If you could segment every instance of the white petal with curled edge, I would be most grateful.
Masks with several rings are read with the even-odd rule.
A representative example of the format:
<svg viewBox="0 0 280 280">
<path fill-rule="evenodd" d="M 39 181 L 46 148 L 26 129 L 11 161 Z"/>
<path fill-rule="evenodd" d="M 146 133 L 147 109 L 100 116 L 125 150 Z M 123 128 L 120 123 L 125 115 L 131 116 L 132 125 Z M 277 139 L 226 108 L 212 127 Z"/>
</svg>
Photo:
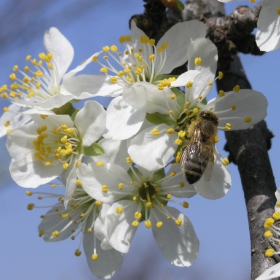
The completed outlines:
<svg viewBox="0 0 280 280">
<path fill-rule="evenodd" d="M 111 207 L 107 214 L 106 227 L 109 240 L 111 246 L 120 252 L 125 253 L 129 252 L 130 244 L 138 227 L 132 226 L 132 222 L 136 219 L 134 217 L 135 213 L 138 209 L 138 204 L 133 201 L 124 200 L 120 200 L 122 201 L 115 202 Z M 121 214 L 116 213 L 116 208 L 122 206 L 123 210 Z"/>
<path fill-rule="evenodd" d="M 61 80 L 63 76 L 66 72 L 72 62 L 74 55 L 74 50 L 71 44 L 66 38 L 57 28 L 53 27 L 49 29 L 51 30 L 46 31 L 44 37 L 44 45 L 47 51 L 53 54 L 53 59 L 56 65 L 59 75 L 59 80 Z"/>
<path fill-rule="evenodd" d="M 175 152 L 177 148 L 175 141 L 177 139 L 177 135 L 175 133 L 169 134 L 165 131 L 171 127 L 165 124 L 161 124 L 156 126 L 150 127 L 142 131 L 138 134 L 131 140 L 129 145 L 128 152 L 131 158 L 134 162 L 142 167 L 146 168 L 147 170 L 152 171 L 165 167 L 168 162 Z M 155 129 L 159 131 L 159 135 L 155 136 L 151 133 Z"/>
<path fill-rule="evenodd" d="M 83 189 L 87 192 L 89 196 L 93 197 L 93 198 L 102 202 L 109 203 L 125 197 L 128 193 L 132 193 L 133 187 L 132 189 L 130 183 L 131 179 L 126 170 L 121 167 L 117 165 L 111 164 L 98 165 L 98 163 L 92 162 L 87 165 L 83 163 L 77 168 L 77 173 L 78 177 L 82 183 Z M 105 184 L 108 188 L 108 192 L 102 191 L 102 188 Z M 124 184 L 122 191 L 119 188 L 120 183 Z"/>
<path fill-rule="evenodd" d="M 256 36 L 256 42 L 261 51 L 266 51 L 266 52 L 275 50 L 280 47 L 280 15 L 278 14 L 278 10 L 280 7 L 280 0 L 265 0 L 262 4 L 262 9 L 261 9 L 257 23 L 258 30 Z"/>
<path fill-rule="evenodd" d="M 175 223 L 173 219 L 166 219 L 166 215 L 162 213 L 163 212 L 156 209 L 156 208 L 151 211 L 151 219 L 153 226 L 152 228 L 154 237 L 164 256 L 170 263 L 176 266 L 183 267 L 188 267 L 193 263 L 197 256 L 199 249 L 199 241 L 195 232 L 192 224 L 190 220 L 176 209 L 171 207 L 165 206 L 166 211 L 173 217 L 176 219 L 181 219 L 183 223 L 179 226 Z M 163 223 L 162 227 L 158 228 L 156 225 L 157 221 L 162 221 Z"/>
<path fill-rule="evenodd" d="M 195 189 L 197 192 L 199 194 L 205 198 L 214 200 L 223 197 L 228 191 L 232 183 L 231 178 L 231 176 L 226 166 L 223 165 L 222 162 L 223 159 L 220 154 L 216 147 L 215 149 L 214 156 L 215 156 L 214 167 L 213 166 L 212 176 L 210 180 L 208 181 L 205 180 L 205 172 L 202 176 L 199 181 L 193 184 Z"/>
<path fill-rule="evenodd" d="M 61 216 L 61 214 L 65 214 L 70 213 L 68 212 L 72 210 L 69 206 L 66 210 L 64 207 L 61 203 L 58 203 L 53 206 L 44 216 L 45 216 L 42 220 L 38 227 L 39 232 L 44 230 L 44 234 L 43 237 L 45 241 L 51 242 L 55 242 L 64 240 L 69 237 L 73 234 L 73 230 L 77 230 L 77 223 L 74 223 L 75 220 L 79 220 L 79 215 L 80 215 L 82 211 L 80 209 L 76 209 L 75 213 L 71 214 L 72 219 L 70 221 L 68 218 L 64 219 Z M 55 231 L 59 231 L 59 237 L 55 237 L 51 234 Z M 56 210 L 59 209 L 59 211 Z"/>
<path fill-rule="evenodd" d="M 160 183 L 161 186 L 173 196 L 183 198 L 188 198 L 192 197 L 197 193 L 194 188 L 194 186 L 188 183 L 184 175 L 183 173 L 182 175 L 181 164 L 179 163 L 175 163 L 177 164 L 172 164 L 167 174 L 166 175 L 166 179 L 162 180 Z M 172 173 L 174 174 L 175 171 L 175 175 L 169 175 Z"/>
<path fill-rule="evenodd" d="M 262 93 L 252 90 L 247 89 L 243 89 L 236 92 L 232 91 L 225 94 L 225 96 L 212 99 L 202 110 L 208 110 L 212 108 L 213 112 L 218 116 L 219 120 L 219 129 L 223 129 L 227 123 L 231 123 L 231 130 L 247 129 L 253 125 L 264 119 L 267 114 L 267 107 L 268 103 L 266 97 Z"/>
<path fill-rule="evenodd" d="M 183 65 L 187 60 L 187 51 L 191 42 L 197 38 L 201 37 L 205 37 L 206 33 L 206 27 L 203 23 L 196 20 L 190 20 L 192 21 L 187 21 L 175 24 L 164 34 L 157 44 L 157 50 L 163 44 L 168 43 L 168 47 L 166 49 L 166 58 L 165 62 L 163 66 L 157 74 L 157 75 L 170 73 L 174 68 Z M 155 63 L 155 68 L 158 72 L 161 61 L 159 59 L 160 54 L 156 53 L 157 57 Z"/>
<path fill-rule="evenodd" d="M 169 103 L 174 103 L 177 101 L 171 99 L 170 96 L 172 93 L 170 89 L 163 90 L 159 90 L 158 87 L 150 83 L 144 82 L 137 82 L 128 88 L 124 90 L 123 94 L 123 98 L 127 104 L 128 104 L 138 111 L 146 113 L 154 113 L 156 112 L 164 114 L 168 113 L 171 108 L 172 104 L 169 107 Z"/>
<path fill-rule="evenodd" d="M 41 107 L 42 109 L 49 110 L 56 108 L 58 108 L 70 101 L 74 99 L 73 95 L 68 95 L 58 94 L 50 98 L 43 101 L 38 107 Z"/>
<path fill-rule="evenodd" d="M 275 211 L 280 212 L 280 206 L 279 208 L 278 204 L 280 201 L 280 188 L 278 188 L 275 193 L 275 196 L 277 201 L 275 205 Z"/>
<path fill-rule="evenodd" d="M 101 104 L 95 101 L 85 101 L 84 107 L 76 114 L 75 121 L 75 125 L 79 131 L 82 138 L 82 142 L 84 146 L 89 146 L 99 139 L 105 131 L 106 116 L 106 112 Z"/>
<path fill-rule="evenodd" d="M 267 280 L 275 278 L 280 276 L 280 263 L 278 263 L 264 271 L 260 276 L 255 279 L 256 280 Z"/>
<path fill-rule="evenodd" d="M 64 94 L 70 93 L 73 94 L 75 99 L 83 99 L 90 98 L 96 96 L 116 97 L 122 93 L 123 87 L 117 84 L 112 84 L 107 76 L 103 75 L 78 75 L 64 80 L 63 84 L 62 84 L 60 92 Z"/>
<path fill-rule="evenodd" d="M 31 118 L 28 114 L 31 108 L 19 106 L 16 104 L 12 104 L 7 108 L 9 108 L 9 112 L 4 112 L 0 118 L 0 138 L 6 135 L 9 129 L 13 130 L 25 124 L 31 120 Z M 5 123 L 8 122 L 9 120 L 9 125 L 5 127 Z"/>
<path fill-rule="evenodd" d="M 108 132 L 103 136 L 106 138 L 111 138 L 114 140 L 122 140 L 127 139 L 131 137 L 137 133 L 140 129 L 144 121 L 146 114 L 145 112 L 140 112 L 136 110 L 124 101 L 123 97 L 119 96 L 112 100 L 107 109 L 107 118 L 106 125 Z"/>
<path fill-rule="evenodd" d="M 109 250 L 103 250 L 101 247 L 101 241 L 94 237 L 94 229 L 91 233 L 85 230 L 83 238 L 83 245 L 88 265 L 92 273 L 97 277 L 103 279 L 111 279 L 115 273 L 119 270 L 122 264 L 123 257 L 121 253 L 113 249 Z M 86 227 L 87 228 L 91 227 L 91 223 L 93 219 L 91 215 L 88 219 Z M 94 247 L 96 248 L 96 252 L 98 255 L 98 259 L 93 261 L 92 256 L 94 253 Z M 94 245 L 94 240 L 96 242 Z"/>
<path fill-rule="evenodd" d="M 171 83 L 171 86 L 174 87 L 186 86 L 187 82 L 191 81 L 192 82 L 196 76 L 200 73 L 198 70 L 190 70 L 186 72 L 185 72 L 178 77 L 175 81 Z"/>
</svg>

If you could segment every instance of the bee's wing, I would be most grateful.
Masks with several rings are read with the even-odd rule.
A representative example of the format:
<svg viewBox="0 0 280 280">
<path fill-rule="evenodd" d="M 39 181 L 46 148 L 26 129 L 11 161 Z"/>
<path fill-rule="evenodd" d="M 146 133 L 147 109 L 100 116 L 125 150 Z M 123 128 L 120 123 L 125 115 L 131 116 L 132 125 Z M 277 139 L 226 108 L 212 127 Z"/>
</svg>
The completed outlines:
<svg viewBox="0 0 280 280">
<path fill-rule="evenodd" d="M 213 170 L 214 164 L 214 153 L 215 143 L 213 140 L 213 142 L 209 148 L 209 161 L 204 173 L 204 177 L 205 181 L 210 181 L 212 177 Z"/>
</svg>

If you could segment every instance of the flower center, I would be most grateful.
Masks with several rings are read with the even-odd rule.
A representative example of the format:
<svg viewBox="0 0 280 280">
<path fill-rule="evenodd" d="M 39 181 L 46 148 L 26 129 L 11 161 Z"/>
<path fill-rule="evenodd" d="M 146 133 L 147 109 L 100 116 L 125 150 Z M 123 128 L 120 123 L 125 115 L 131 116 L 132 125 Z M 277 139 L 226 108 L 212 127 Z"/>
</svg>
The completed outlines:
<svg viewBox="0 0 280 280">
<path fill-rule="evenodd" d="M 22 72 L 16 64 L 13 68 L 13 73 L 9 77 L 12 82 L 9 89 L 7 85 L 3 85 L 0 89 L 0 93 L 2 98 L 7 99 L 14 102 L 16 101 L 23 104 L 30 105 L 30 102 L 35 103 L 40 103 L 45 100 L 55 95 L 60 93 L 60 87 L 59 89 L 60 79 L 58 75 L 57 67 L 53 59 L 52 60 L 53 54 L 51 53 L 46 54 L 41 52 L 39 55 L 39 62 L 35 59 L 31 59 L 30 55 L 26 56 L 26 61 L 31 63 L 32 68 L 36 68 L 32 71 L 29 66 L 25 66 Z M 21 78 L 18 76 L 22 76 Z"/>
<path fill-rule="evenodd" d="M 165 43 L 158 47 L 155 46 L 155 40 L 145 36 L 141 36 L 139 39 L 140 45 L 138 50 L 135 50 L 131 42 L 131 38 L 128 36 L 121 36 L 119 40 L 120 43 L 125 45 L 125 53 L 118 52 L 118 47 L 114 45 L 110 46 L 104 46 L 102 50 L 106 55 L 103 56 L 103 62 L 99 61 L 99 57 L 95 55 L 92 59 L 94 62 L 98 62 L 102 66 L 99 72 L 105 73 L 110 79 L 111 83 L 120 85 L 124 87 L 134 83 L 143 81 L 153 83 L 155 83 L 158 74 L 161 70 L 166 60 L 166 49 L 169 43 Z M 116 69 L 109 60 L 109 55 L 117 65 Z M 117 70 L 117 68 L 121 68 L 121 70 Z"/>
<path fill-rule="evenodd" d="M 147 182 L 142 184 L 142 185 L 139 189 L 139 195 L 141 200 L 146 202 L 149 201 L 155 197 L 156 191 L 156 186 L 158 186 L 154 184 L 154 185 L 150 182 L 149 181 Z"/>
<path fill-rule="evenodd" d="M 34 142 L 33 140 L 34 148 L 37 152 L 33 154 L 39 161 L 43 163 L 47 166 L 51 165 L 55 165 L 59 163 L 63 163 L 63 168 L 66 170 L 71 163 L 73 158 L 78 152 L 80 145 L 80 141 L 78 137 L 78 132 L 76 128 L 68 128 L 68 126 L 64 124 L 61 124 L 60 127 L 55 127 L 51 130 L 46 124 L 36 130 L 38 135 Z"/>
</svg>

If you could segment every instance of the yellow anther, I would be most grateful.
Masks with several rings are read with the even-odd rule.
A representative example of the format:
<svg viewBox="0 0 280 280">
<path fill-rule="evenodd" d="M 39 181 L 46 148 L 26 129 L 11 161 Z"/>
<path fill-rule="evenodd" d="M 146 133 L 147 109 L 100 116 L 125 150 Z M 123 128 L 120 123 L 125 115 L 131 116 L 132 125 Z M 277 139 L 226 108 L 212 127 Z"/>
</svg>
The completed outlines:
<svg viewBox="0 0 280 280">
<path fill-rule="evenodd" d="M 9 110 L 9 108 L 8 107 L 4 107 L 3 110 L 4 112 L 8 112 Z"/>
<path fill-rule="evenodd" d="M 132 222 L 132 226 L 137 227 L 139 226 L 139 222 L 136 220 Z"/>
<path fill-rule="evenodd" d="M 119 39 L 120 44 L 124 44 L 125 42 L 125 36 L 121 36 Z"/>
<path fill-rule="evenodd" d="M 191 105 L 190 104 L 190 102 L 188 101 L 184 104 L 187 106 Z"/>
<path fill-rule="evenodd" d="M 189 208 L 189 202 L 188 204 L 185 200 L 182 205 L 184 208 Z"/>
<path fill-rule="evenodd" d="M 105 46 L 102 48 L 103 52 L 109 52 L 110 49 L 109 46 Z"/>
<path fill-rule="evenodd" d="M 43 76 L 43 72 L 39 71 L 35 71 L 37 72 L 34 72 L 34 76 L 38 77 L 42 77 Z"/>
<path fill-rule="evenodd" d="M 26 191 L 26 193 L 25 191 L 26 195 L 31 196 L 34 194 L 30 191 Z"/>
<path fill-rule="evenodd" d="M 179 184 L 182 189 L 185 185 L 184 182 L 180 182 L 180 184 Z"/>
<path fill-rule="evenodd" d="M 97 62 L 98 60 L 98 56 L 93 56 L 92 59 L 93 62 Z"/>
<path fill-rule="evenodd" d="M 140 42 L 143 44 L 147 44 L 149 41 L 149 37 L 144 35 L 140 37 Z"/>
<path fill-rule="evenodd" d="M 106 185 L 102 185 L 102 192 L 107 193 L 108 191 L 108 186 Z"/>
<path fill-rule="evenodd" d="M 153 54 L 149 56 L 149 60 L 152 61 L 154 61 L 155 57 L 155 54 Z"/>
<path fill-rule="evenodd" d="M 280 15 L 280 8 L 277 9 L 277 14 Z"/>
<path fill-rule="evenodd" d="M 160 83 L 159 85 L 158 83 L 158 90 L 163 90 L 164 89 L 164 85 Z"/>
<path fill-rule="evenodd" d="M 45 60 L 46 56 L 45 53 L 41 53 L 37 56 L 42 60 Z"/>
<path fill-rule="evenodd" d="M 194 64 L 197 66 L 201 65 L 202 61 L 202 58 L 201 57 L 197 57 L 196 59 L 195 57 Z"/>
<path fill-rule="evenodd" d="M 52 164 L 52 161 L 47 161 L 46 163 L 45 161 L 45 166 L 48 166 Z M 67 168 L 68 168 L 68 167 L 67 166 Z M 65 168 L 65 170 L 66 170 L 66 169 Z"/>
<path fill-rule="evenodd" d="M 133 201 L 137 201 L 137 197 L 134 196 L 133 199 Z"/>
<path fill-rule="evenodd" d="M 10 80 L 16 80 L 16 75 L 17 74 L 13 73 L 9 76 Z"/>
<path fill-rule="evenodd" d="M 214 139 L 215 143 L 219 142 L 219 140 L 220 140 L 218 136 L 215 136 Z"/>
<path fill-rule="evenodd" d="M 91 233 L 93 231 L 92 228 L 88 228 L 87 231 L 87 232 Z"/>
<path fill-rule="evenodd" d="M 182 219 L 179 218 L 175 220 L 175 224 L 179 226 L 183 225 L 182 224 Z"/>
<path fill-rule="evenodd" d="M 126 35 L 125 38 L 126 41 L 129 42 L 131 41 L 131 39 L 130 35 Z"/>
<path fill-rule="evenodd" d="M 275 251 L 273 250 L 275 249 L 267 249 L 265 253 L 265 256 L 268 257 L 272 257 L 273 256 Z"/>
<path fill-rule="evenodd" d="M 44 230 L 40 230 L 39 233 L 39 237 L 42 237 L 44 234 Z"/>
<path fill-rule="evenodd" d="M 230 123 L 226 123 L 225 129 L 227 130 L 231 130 L 231 124 Z"/>
<path fill-rule="evenodd" d="M 225 96 L 225 92 L 222 90 L 219 91 L 219 96 L 221 97 Z"/>
<path fill-rule="evenodd" d="M 244 117 L 244 122 L 248 123 L 252 121 L 252 118 L 250 117 L 246 117 L 245 119 Z"/>
<path fill-rule="evenodd" d="M 188 81 L 186 84 L 187 89 L 188 88 L 191 88 L 193 84 L 193 82 L 192 81 Z"/>
<path fill-rule="evenodd" d="M 151 202 L 147 202 L 146 205 L 147 208 L 149 208 L 153 205 L 152 204 Z"/>
<path fill-rule="evenodd" d="M 171 174 L 171 176 L 175 176 L 177 173 L 174 171 L 172 171 Z"/>
<path fill-rule="evenodd" d="M 27 55 L 25 59 L 27 60 L 25 61 L 29 61 L 31 59 L 31 55 Z"/>
<path fill-rule="evenodd" d="M 8 127 L 10 125 L 10 121 L 6 121 L 4 124 L 5 127 Z"/>
<path fill-rule="evenodd" d="M 101 69 L 100 67 L 100 72 L 103 73 L 108 73 L 108 69 L 106 67 L 102 67 Z"/>
<path fill-rule="evenodd" d="M 225 158 L 221 161 L 224 166 L 227 166 L 229 164 L 229 160 L 226 158 Z"/>
<path fill-rule="evenodd" d="M 180 145 L 182 145 L 182 140 L 178 138 L 175 140 L 175 144 Z"/>
<path fill-rule="evenodd" d="M 77 167 L 79 167 L 81 165 L 81 161 L 77 161 L 75 165 Z"/>
<path fill-rule="evenodd" d="M 52 234 L 52 236 L 56 238 L 59 237 L 60 233 L 59 231 L 54 231 Z"/>
<path fill-rule="evenodd" d="M 174 129 L 172 128 L 170 128 L 165 131 L 169 134 L 173 134 L 174 133 Z"/>
<path fill-rule="evenodd" d="M 169 110 L 169 114 L 172 115 L 174 113 L 173 110 Z"/>
<path fill-rule="evenodd" d="M 119 71 L 117 75 L 118 75 L 118 77 L 122 78 L 124 74 L 124 71 Z"/>
<path fill-rule="evenodd" d="M 155 39 L 149 39 L 149 45 L 151 46 L 155 46 Z"/>
<path fill-rule="evenodd" d="M 92 254 L 92 260 L 96 261 L 97 259 L 98 261 L 98 254 Z"/>
<path fill-rule="evenodd" d="M 101 206 L 102 204 L 102 202 L 100 201 L 95 201 L 95 205 L 97 206 Z"/>
<path fill-rule="evenodd" d="M 117 214 L 121 214 L 123 211 L 123 207 L 116 207 L 115 211 L 116 211 Z"/>
<path fill-rule="evenodd" d="M 125 70 L 124 68 L 124 73 L 128 75 L 131 73 L 131 69 L 127 68 Z"/>
<path fill-rule="evenodd" d="M 51 187 L 51 188 L 55 188 L 56 186 L 56 184 L 52 184 Z"/>
<path fill-rule="evenodd" d="M 236 109 L 236 105 L 233 104 L 231 107 L 232 110 L 235 110 Z"/>
<path fill-rule="evenodd" d="M 250 3 L 255 3 L 256 0 L 250 0 Z"/>
<path fill-rule="evenodd" d="M 145 224 L 146 228 L 151 228 L 152 226 L 152 222 L 150 220 L 146 220 L 144 224 Z"/>
<path fill-rule="evenodd" d="M 63 165 L 63 169 L 66 170 L 68 169 L 69 165 L 68 163 L 64 163 Z"/>
<path fill-rule="evenodd" d="M 78 178 L 76 181 L 76 185 L 80 187 L 82 187 L 82 183 Z"/>
<path fill-rule="evenodd" d="M 161 228 L 163 224 L 163 222 L 159 221 L 158 220 L 157 225 L 156 223 L 157 228 Z"/>
<path fill-rule="evenodd" d="M 182 130 L 178 132 L 178 136 L 182 138 L 184 138 L 186 134 L 186 132 Z"/>
<path fill-rule="evenodd" d="M 123 189 L 124 184 L 123 183 L 119 183 L 118 187 L 120 188 L 118 189 Z"/>
<path fill-rule="evenodd" d="M 168 198 L 166 199 L 169 199 L 173 196 L 170 194 L 169 193 L 166 197 Z"/>
<path fill-rule="evenodd" d="M 208 85 L 211 86 L 213 85 L 213 82 L 208 82 Z"/>
<path fill-rule="evenodd" d="M 100 166 L 104 166 L 104 162 L 100 161 L 99 161 L 95 163 L 97 164 L 95 165 Z"/>
<path fill-rule="evenodd" d="M 112 84 L 116 84 L 117 82 L 117 77 L 112 77 L 111 76 L 110 81 Z"/>
<path fill-rule="evenodd" d="M 272 216 L 274 220 L 280 220 L 280 213 L 276 211 L 277 212 L 274 212 Z"/>
<path fill-rule="evenodd" d="M 74 254 L 76 255 L 74 256 L 78 256 L 77 257 L 81 255 L 83 253 L 78 249 L 76 249 Z"/>
<path fill-rule="evenodd" d="M 233 89 L 233 91 L 238 92 L 240 90 L 240 86 L 238 85 L 236 85 Z"/>
<path fill-rule="evenodd" d="M 194 114 L 196 114 L 200 111 L 199 110 L 198 108 L 194 108 L 193 111 Z"/>
<path fill-rule="evenodd" d="M 175 94 L 171 94 L 170 97 L 173 101 L 174 100 L 176 96 Z"/>
<path fill-rule="evenodd" d="M 135 185 L 133 184 L 136 182 L 132 181 L 130 183 L 131 185 Z"/>
<path fill-rule="evenodd" d="M 113 52 L 117 52 L 118 51 L 118 47 L 116 45 L 112 45 L 110 48 L 111 51 Z"/>
<path fill-rule="evenodd" d="M 35 66 L 36 66 L 37 62 L 36 59 L 34 59 L 30 62 Z"/>
<path fill-rule="evenodd" d="M 158 129 L 154 128 L 152 131 L 152 135 L 154 136 L 158 136 L 160 133 Z"/>
<path fill-rule="evenodd" d="M 104 61 L 105 60 L 109 59 L 108 58 L 107 54 L 106 56 L 103 56 Z"/>
<path fill-rule="evenodd" d="M 271 231 L 267 231 L 264 233 L 264 237 L 269 238 L 273 237 L 273 233 Z"/>
<path fill-rule="evenodd" d="M 135 212 L 134 216 L 136 220 L 137 218 L 138 220 L 141 219 L 142 215 L 140 212 Z"/>
<path fill-rule="evenodd" d="M 127 157 L 126 160 L 126 161 L 128 164 L 132 164 L 133 161 L 132 161 L 131 157 Z"/>
</svg>

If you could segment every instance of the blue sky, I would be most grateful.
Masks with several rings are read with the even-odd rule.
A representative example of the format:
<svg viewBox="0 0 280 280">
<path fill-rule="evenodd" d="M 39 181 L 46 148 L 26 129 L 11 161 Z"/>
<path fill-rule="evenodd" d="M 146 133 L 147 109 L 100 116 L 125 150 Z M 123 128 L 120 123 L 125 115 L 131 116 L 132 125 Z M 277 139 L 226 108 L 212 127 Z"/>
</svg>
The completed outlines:
<svg viewBox="0 0 280 280">
<path fill-rule="evenodd" d="M 250 242 L 247 221 L 247 217 L 240 178 L 236 167 L 231 163 L 229 167 L 233 180 L 232 187 L 225 197 L 216 201 L 210 201 L 198 196 L 188 200 L 190 207 L 183 213 L 191 219 L 200 241 L 200 250 L 198 258 L 190 268 L 179 268 L 171 265 L 165 260 L 153 239 L 152 232 L 141 226 L 134 238 L 130 252 L 125 255 L 121 271 L 117 273 L 114 279 L 145 279 L 149 280 L 162 279 L 214 280 L 219 279 L 236 280 L 250 279 Z M 51 0 L 40 11 L 34 14 L 32 18 L 22 14 L 25 19 L 20 26 L 16 20 L 12 21 L 16 28 L 11 30 L 20 31 L 21 37 L 12 41 L 0 52 L 0 85 L 9 83 L 8 77 L 12 70 L 13 65 L 17 64 L 22 68 L 25 64 L 25 57 L 29 54 L 35 56 L 43 50 L 43 36 L 45 31 L 54 25 L 68 38 L 75 50 L 75 56 L 71 69 L 105 45 L 116 44 L 121 35 L 129 34 L 128 21 L 133 14 L 139 14 L 143 12 L 143 2 L 139 0 L 79 0 L 57 1 Z M 0 156 L 2 160 L 0 172 L 0 211 L 1 215 L 0 247 L 1 279 L 39 279 L 43 280 L 56 279 L 63 280 L 96 279 L 89 271 L 84 254 L 78 258 L 74 256 L 74 252 L 78 246 L 79 238 L 74 241 L 70 240 L 48 244 L 38 237 L 37 227 L 40 221 L 39 216 L 45 213 L 48 209 L 36 209 L 30 212 L 26 208 L 27 204 L 36 200 L 25 195 L 25 189 L 19 187 L 10 179 L 8 168 L 10 160 L 8 153 L 4 148 L 6 139 L 0 139 Z M 279 122 L 279 67 L 280 55 L 279 51 L 266 54 L 260 58 L 249 55 L 241 55 L 244 68 L 254 89 L 264 93 L 269 100 L 268 114 L 266 120 L 269 128 L 275 135 L 270 155 L 277 185 L 279 186 Z M 222 133 L 220 133 L 219 149 L 223 155 L 228 156 L 223 149 L 225 141 Z M 36 1 L 28 0 L 23 0 L 26 4 L 24 13 L 33 8 Z M 7 21 L 3 16 L 0 20 L 0 26 L 7 29 Z M 76 7 L 72 8 L 78 2 L 80 7 L 87 6 L 86 10 L 80 10 Z M 229 13 L 235 4 L 229 4 L 225 7 Z M 1 0 L 0 7 L 6 7 L 8 1 Z M 98 73 L 98 69 L 90 68 L 91 73 Z M 50 187 L 42 187 L 40 191 L 48 191 Z M 3 107 L 8 104 L 0 100 Z"/>
</svg>

